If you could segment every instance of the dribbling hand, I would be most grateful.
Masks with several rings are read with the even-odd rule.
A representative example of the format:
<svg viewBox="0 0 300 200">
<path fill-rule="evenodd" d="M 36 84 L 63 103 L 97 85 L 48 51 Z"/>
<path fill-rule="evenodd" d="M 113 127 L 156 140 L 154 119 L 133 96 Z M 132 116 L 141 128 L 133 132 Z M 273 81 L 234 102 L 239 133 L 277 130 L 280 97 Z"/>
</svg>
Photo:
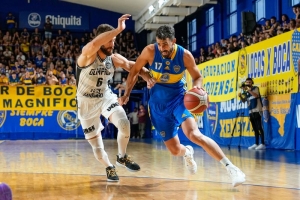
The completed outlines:
<svg viewBox="0 0 300 200">
<path fill-rule="evenodd" d="M 205 91 L 207 93 L 205 89 L 201 87 L 197 86 L 193 86 L 193 88 L 197 88 L 196 89 Z"/>
<path fill-rule="evenodd" d="M 127 96 L 122 96 L 118 98 L 118 102 L 120 106 L 125 105 L 126 105 L 129 100 L 129 97 Z"/>
<path fill-rule="evenodd" d="M 123 31 L 126 27 L 125 21 L 128 20 L 131 15 L 129 14 L 125 14 L 121 16 L 118 20 L 118 27 L 117 28 L 119 31 Z"/>
</svg>

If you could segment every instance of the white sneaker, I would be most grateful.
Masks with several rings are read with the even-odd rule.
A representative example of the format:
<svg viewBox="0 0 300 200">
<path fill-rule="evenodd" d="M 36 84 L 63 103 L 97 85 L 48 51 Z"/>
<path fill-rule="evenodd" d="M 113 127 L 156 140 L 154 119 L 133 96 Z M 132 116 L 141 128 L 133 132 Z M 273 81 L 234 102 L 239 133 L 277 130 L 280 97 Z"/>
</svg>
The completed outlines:
<svg viewBox="0 0 300 200">
<path fill-rule="evenodd" d="M 197 171 L 197 166 L 196 162 L 195 162 L 193 157 L 194 151 L 192 146 L 187 145 L 186 147 L 187 151 L 188 149 L 190 153 L 184 156 L 185 164 L 187 168 L 190 173 L 191 174 L 195 174 Z"/>
<path fill-rule="evenodd" d="M 266 148 L 267 147 L 263 144 L 261 144 L 254 149 L 256 150 L 265 150 Z"/>
<path fill-rule="evenodd" d="M 244 182 L 245 182 L 246 178 L 245 180 L 245 175 L 240 169 L 233 165 L 230 165 L 226 167 L 228 173 L 232 180 L 232 183 L 233 187 L 239 186 L 240 185 Z"/>
<path fill-rule="evenodd" d="M 247 148 L 250 150 L 253 150 L 257 147 L 259 146 L 256 144 L 253 145 Z"/>
</svg>

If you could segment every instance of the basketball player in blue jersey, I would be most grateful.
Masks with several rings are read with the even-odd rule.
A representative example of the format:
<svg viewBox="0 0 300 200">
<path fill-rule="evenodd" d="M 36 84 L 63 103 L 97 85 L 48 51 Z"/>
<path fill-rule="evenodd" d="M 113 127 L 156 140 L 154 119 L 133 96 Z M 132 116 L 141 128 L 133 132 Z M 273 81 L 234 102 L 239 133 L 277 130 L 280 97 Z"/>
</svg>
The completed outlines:
<svg viewBox="0 0 300 200">
<path fill-rule="evenodd" d="M 148 87 L 150 88 L 149 110 L 151 120 L 155 128 L 160 134 L 163 139 L 166 146 L 173 156 L 183 156 L 186 166 L 190 173 L 196 173 L 197 167 L 193 157 L 194 151 L 191 146 L 183 146 L 180 142 L 177 134 L 178 128 L 181 125 L 183 131 L 189 140 L 200 146 L 212 157 L 225 166 L 232 180 L 232 185 L 235 187 L 241 184 L 245 181 L 245 175 L 240 169 L 233 165 L 230 161 L 224 154 L 216 142 L 202 134 L 199 130 L 195 120 L 191 114 L 184 106 L 183 101 L 185 90 L 185 79 L 184 74 L 187 69 L 193 80 L 193 88 L 202 89 L 202 77 L 195 63 L 194 58 L 190 52 L 182 47 L 176 44 L 175 33 L 174 28 L 170 26 L 161 26 L 156 32 L 156 43 L 146 46 L 128 75 L 125 95 L 118 99 L 121 105 L 128 103 L 130 93 L 137 79 L 137 75 L 144 65 L 149 64 L 150 72 L 153 78 L 147 81 Z"/>
</svg>

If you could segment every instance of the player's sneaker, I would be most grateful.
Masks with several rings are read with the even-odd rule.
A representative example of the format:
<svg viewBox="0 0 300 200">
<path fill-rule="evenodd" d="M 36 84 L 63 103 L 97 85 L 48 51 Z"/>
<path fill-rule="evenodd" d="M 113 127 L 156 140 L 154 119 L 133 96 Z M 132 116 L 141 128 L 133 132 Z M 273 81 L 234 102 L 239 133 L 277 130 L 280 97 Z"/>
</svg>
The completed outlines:
<svg viewBox="0 0 300 200">
<path fill-rule="evenodd" d="M 112 182 L 116 182 L 119 181 L 119 178 L 117 174 L 116 175 L 116 171 L 115 166 L 110 166 L 106 168 L 107 180 L 108 181 Z"/>
<path fill-rule="evenodd" d="M 256 144 L 253 145 L 247 148 L 250 150 L 253 150 L 257 147 L 259 146 Z"/>
<path fill-rule="evenodd" d="M 193 157 L 194 151 L 192 146 L 187 145 L 186 148 L 188 151 L 189 149 L 189 153 L 186 155 L 184 157 L 185 164 L 187 168 L 190 173 L 191 174 L 195 174 L 197 171 L 197 166 L 196 162 L 195 162 Z"/>
<path fill-rule="evenodd" d="M 128 171 L 135 172 L 139 171 L 140 169 L 139 165 L 133 161 L 131 159 L 126 153 L 125 156 L 121 158 L 120 158 L 118 154 L 117 157 L 116 165 L 123 167 L 125 167 Z"/>
<path fill-rule="evenodd" d="M 258 145 L 255 149 L 256 150 L 265 150 L 266 148 L 267 147 L 263 144 Z"/>
<path fill-rule="evenodd" d="M 240 169 L 233 165 L 228 165 L 226 168 L 228 173 L 231 178 L 233 187 L 235 187 L 241 185 L 244 181 L 245 183 L 245 175 Z"/>
</svg>

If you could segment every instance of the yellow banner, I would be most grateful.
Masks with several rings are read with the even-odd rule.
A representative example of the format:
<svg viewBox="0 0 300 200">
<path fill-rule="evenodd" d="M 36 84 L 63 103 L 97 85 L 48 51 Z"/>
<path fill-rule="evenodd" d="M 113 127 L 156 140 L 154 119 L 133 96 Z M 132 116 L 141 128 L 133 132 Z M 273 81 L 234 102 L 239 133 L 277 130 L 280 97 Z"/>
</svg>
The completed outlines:
<svg viewBox="0 0 300 200">
<path fill-rule="evenodd" d="M 239 55 L 238 80 L 240 85 L 248 77 L 253 78 L 254 84 L 260 88 L 260 92 L 263 97 L 271 95 L 276 95 L 294 93 L 298 92 L 298 66 L 300 55 L 300 49 L 299 45 L 300 37 L 300 32 L 296 31 L 291 31 L 276 37 L 268 39 L 257 44 L 249 46 L 244 49 L 240 50 Z"/>
<path fill-rule="evenodd" d="M 76 110 L 76 102 L 75 98 L 76 92 L 76 86 L 5 86 L 1 85 L 0 88 L 0 110 Z"/>
<path fill-rule="evenodd" d="M 198 68 L 203 77 L 203 86 L 208 93 L 210 102 L 218 102 L 230 100 L 236 97 L 237 70 L 238 62 L 238 51 L 229 55 L 212 60 L 199 65 L 198 64 Z"/>
</svg>

